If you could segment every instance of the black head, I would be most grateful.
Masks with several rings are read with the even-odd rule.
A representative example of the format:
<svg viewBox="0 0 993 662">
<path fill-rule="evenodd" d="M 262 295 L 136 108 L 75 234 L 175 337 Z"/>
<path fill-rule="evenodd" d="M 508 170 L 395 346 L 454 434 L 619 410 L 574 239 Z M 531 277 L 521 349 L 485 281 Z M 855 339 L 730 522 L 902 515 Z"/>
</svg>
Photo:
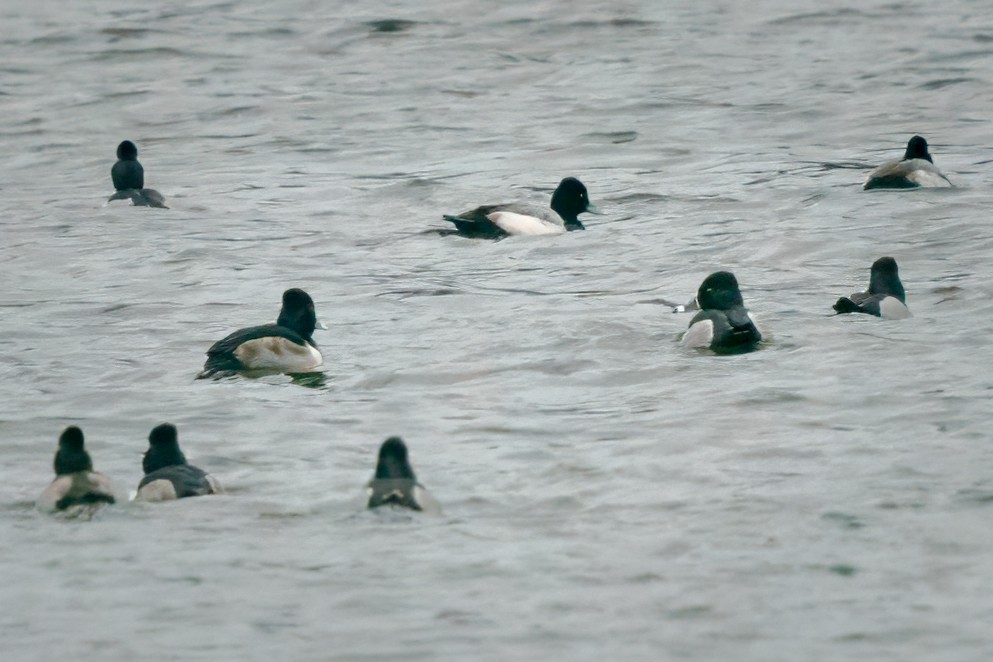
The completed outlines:
<svg viewBox="0 0 993 662">
<path fill-rule="evenodd" d="M 897 262 L 891 257 L 881 257 L 874 262 L 871 268 L 869 294 L 884 294 L 896 297 L 905 303 L 905 291 L 899 276 Z"/>
<path fill-rule="evenodd" d="M 566 222 L 567 226 L 574 226 L 569 229 L 582 229 L 583 225 L 578 219 L 578 215 L 585 212 L 595 212 L 596 208 L 590 204 L 587 188 L 577 178 L 569 177 L 562 180 L 552 195 L 551 208 Z"/>
<path fill-rule="evenodd" d="M 76 426 L 68 426 L 59 437 L 59 447 L 55 455 L 53 464 L 56 475 L 62 475 L 92 470 L 92 460 L 84 448 L 84 437 L 80 428 Z"/>
<path fill-rule="evenodd" d="M 416 480 L 414 472 L 409 463 L 407 447 L 400 437 L 390 437 L 381 444 L 375 476 L 376 479 L 405 479 Z"/>
<path fill-rule="evenodd" d="M 314 303 L 310 295 L 301 289 L 293 288 L 285 291 L 282 298 L 282 306 L 277 321 L 278 325 L 294 330 L 306 339 L 310 339 L 316 327 L 316 316 Z"/>
<path fill-rule="evenodd" d="M 727 310 L 736 306 L 743 306 L 743 300 L 736 278 L 732 273 L 725 271 L 719 271 L 708 276 L 703 282 L 698 290 L 697 299 L 700 310 Z"/>
<path fill-rule="evenodd" d="M 149 449 L 144 453 L 142 465 L 144 472 L 147 474 L 165 467 L 186 464 L 186 459 L 179 447 L 177 430 L 174 425 L 166 423 L 153 428 L 149 436 Z"/>
<path fill-rule="evenodd" d="M 117 146 L 117 159 L 131 161 L 137 159 L 137 149 L 134 143 L 128 140 L 124 140 Z"/>
<path fill-rule="evenodd" d="M 909 141 L 904 155 L 903 160 L 919 159 L 923 159 L 933 163 L 932 158 L 928 150 L 928 145 L 925 139 L 918 135 L 914 135 Z"/>
</svg>

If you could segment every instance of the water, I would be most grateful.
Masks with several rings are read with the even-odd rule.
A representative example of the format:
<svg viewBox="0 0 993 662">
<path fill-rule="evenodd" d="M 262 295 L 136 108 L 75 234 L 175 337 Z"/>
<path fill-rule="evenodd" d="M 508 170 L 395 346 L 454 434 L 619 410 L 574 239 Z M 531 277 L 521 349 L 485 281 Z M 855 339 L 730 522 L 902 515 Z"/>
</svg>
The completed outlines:
<svg viewBox="0 0 993 662">
<path fill-rule="evenodd" d="M 835 9 L 822 3 L 622 2 L 593 7 L 561 2 L 184 3 L 166 10 L 111 1 L 2 5 L 0 296 L 0 476 L 0 640 L 4 659 L 394 659 L 987 660 L 993 655 L 990 545 L 993 288 L 990 283 L 993 10 L 978 2 L 873 2 Z M 67 423 L 82 425 L 96 463 L 125 492 L 136 488 L 148 431 L 163 420 L 176 423 L 189 459 L 219 477 L 229 495 L 162 505 L 122 505 L 87 524 L 50 521 L 31 507 L 49 479 L 57 435 Z M 284 288 L 307 288 L 330 330 L 316 334 L 328 366 L 321 379 L 300 385 L 283 376 L 195 383 L 207 346 L 237 327 L 273 320 Z M 586 217 L 588 232 L 483 243 L 423 232 L 442 227 L 441 214 L 516 196 L 541 200 L 568 174 L 582 179 L 605 216 Z M 732 269 L 771 342 L 755 354 L 721 358 L 688 352 L 676 342 L 690 317 L 670 314 L 658 299 L 688 300 L 707 272 Z M 403 434 L 420 477 L 445 507 L 439 518 L 362 512 L 360 496 L 381 440 Z M 896 256 L 915 317 L 899 322 L 827 315 L 836 297 L 864 288 L 872 260 Z M 923 134 L 956 190 L 865 193 L 858 187 L 871 166 L 898 156 L 913 133 Z M 165 194 L 170 211 L 105 205 L 116 144 L 125 137 L 137 142 L 149 185 Z"/>
</svg>

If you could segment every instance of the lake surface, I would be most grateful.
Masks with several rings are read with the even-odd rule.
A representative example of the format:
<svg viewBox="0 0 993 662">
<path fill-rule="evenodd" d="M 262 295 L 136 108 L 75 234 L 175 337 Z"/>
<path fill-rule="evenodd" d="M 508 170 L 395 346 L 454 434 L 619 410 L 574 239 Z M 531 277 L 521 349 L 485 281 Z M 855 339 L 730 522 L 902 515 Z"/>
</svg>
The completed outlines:
<svg viewBox="0 0 993 662">
<path fill-rule="evenodd" d="M 0 283 L 0 647 L 4 661 L 49 659 L 376 660 L 988 660 L 993 658 L 993 450 L 989 424 L 993 399 L 993 175 L 993 5 L 975 2 L 560 2 L 180 2 L 159 8 L 116 0 L 62 3 L 0 3 Z M 49 481 L 57 436 L 69 423 L 82 426 L 95 463 L 125 495 L 137 487 L 148 431 L 163 420 L 177 424 L 187 457 L 219 478 L 227 495 L 158 505 L 118 504 L 88 523 L 56 521 L 34 511 L 33 501 Z M 194 381 L 211 343 L 237 328 L 274 320 L 287 287 L 306 288 L 329 329 L 315 335 L 327 359 L 324 373 L 302 383 L 285 376 Z M 438 235 L 443 214 L 516 197 L 544 201 L 564 176 L 580 177 L 604 216 L 584 216 L 587 232 L 489 242 Z M 758 352 L 726 358 L 685 350 L 677 341 L 690 320 L 659 301 L 687 301 L 708 272 L 732 269 L 769 340 Z M 380 442 L 392 433 L 404 436 L 420 478 L 445 508 L 440 517 L 363 511 L 361 497 Z M 829 314 L 835 298 L 866 287 L 870 263 L 884 254 L 897 258 L 914 318 L 897 322 Z M 861 192 L 868 169 L 901 153 L 915 132 L 928 137 L 935 160 L 957 189 Z M 136 141 L 148 185 L 166 195 L 168 211 L 105 204 L 116 144 Z"/>
</svg>

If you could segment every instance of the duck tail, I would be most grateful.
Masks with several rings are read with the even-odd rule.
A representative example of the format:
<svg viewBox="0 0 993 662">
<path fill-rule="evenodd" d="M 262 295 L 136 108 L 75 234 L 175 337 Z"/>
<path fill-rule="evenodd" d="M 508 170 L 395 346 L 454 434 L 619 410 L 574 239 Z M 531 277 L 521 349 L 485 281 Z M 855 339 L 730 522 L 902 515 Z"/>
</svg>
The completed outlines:
<svg viewBox="0 0 993 662">
<path fill-rule="evenodd" d="M 860 307 L 847 297 L 842 297 L 833 305 L 833 309 L 839 314 L 862 312 Z"/>
</svg>

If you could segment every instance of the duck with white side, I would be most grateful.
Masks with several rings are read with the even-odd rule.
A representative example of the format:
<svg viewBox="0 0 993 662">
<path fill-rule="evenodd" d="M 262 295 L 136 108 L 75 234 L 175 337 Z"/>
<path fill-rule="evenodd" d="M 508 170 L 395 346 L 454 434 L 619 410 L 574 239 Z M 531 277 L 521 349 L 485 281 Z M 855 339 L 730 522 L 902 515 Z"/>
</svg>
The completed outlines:
<svg viewBox="0 0 993 662">
<path fill-rule="evenodd" d="M 84 447 L 84 434 L 78 426 L 69 426 L 61 433 L 53 463 L 56 477 L 37 499 L 36 506 L 42 512 L 60 514 L 68 518 L 90 519 L 101 508 L 116 501 L 109 479 L 101 473 L 94 471 L 91 457 Z"/>
<path fill-rule="evenodd" d="M 691 321 L 682 341 L 685 346 L 695 348 L 708 348 L 718 353 L 735 353 L 746 352 L 754 349 L 762 339 L 762 335 L 744 304 L 737 280 L 731 272 L 719 271 L 708 276 L 701 285 L 697 294 L 696 301 L 699 311 Z"/>
<path fill-rule="evenodd" d="M 219 482 L 198 467 L 189 464 L 178 443 L 178 431 L 174 425 L 166 423 L 153 428 L 149 436 L 149 448 L 144 454 L 142 464 L 145 475 L 139 483 L 136 500 L 149 501 L 160 501 L 221 493 Z"/>
<path fill-rule="evenodd" d="M 953 186 L 946 176 L 935 166 L 926 141 L 923 137 L 916 135 L 909 140 L 903 158 L 882 164 L 870 172 L 863 185 L 863 190 L 876 189 L 899 189 L 949 187 Z"/>
<path fill-rule="evenodd" d="M 586 229 L 578 217 L 582 213 L 601 213 L 590 201 L 586 187 L 577 178 L 567 177 L 561 181 L 552 196 L 550 208 L 524 203 L 509 203 L 486 205 L 455 215 L 443 215 L 444 219 L 453 223 L 458 234 L 475 238 L 498 238 L 510 235 L 549 235 Z"/>
<path fill-rule="evenodd" d="M 275 323 L 244 328 L 234 332 L 216 343 L 208 349 L 206 362 L 198 378 L 228 375 L 234 372 L 258 370 L 298 373 L 311 371 L 323 365 L 323 357 L 312 337 L 317 325 L 316 314 L 313 299 L 303 289 L 293 288 L 284 291 L 280 313 Z"/>
<path fill-rule="evenodd" d="M 869 288 L 864 292 L 859 292 L 838 299 L 833 308 L 838 314 L 849 313 L 863 313 L 887 319 L 904 319 L 912 316 L 906 304 L 905 290 L 899 276 L 898 265 L 893 257 L 881 257 L 874 262 L 871 268 Z"/>
</svg>

